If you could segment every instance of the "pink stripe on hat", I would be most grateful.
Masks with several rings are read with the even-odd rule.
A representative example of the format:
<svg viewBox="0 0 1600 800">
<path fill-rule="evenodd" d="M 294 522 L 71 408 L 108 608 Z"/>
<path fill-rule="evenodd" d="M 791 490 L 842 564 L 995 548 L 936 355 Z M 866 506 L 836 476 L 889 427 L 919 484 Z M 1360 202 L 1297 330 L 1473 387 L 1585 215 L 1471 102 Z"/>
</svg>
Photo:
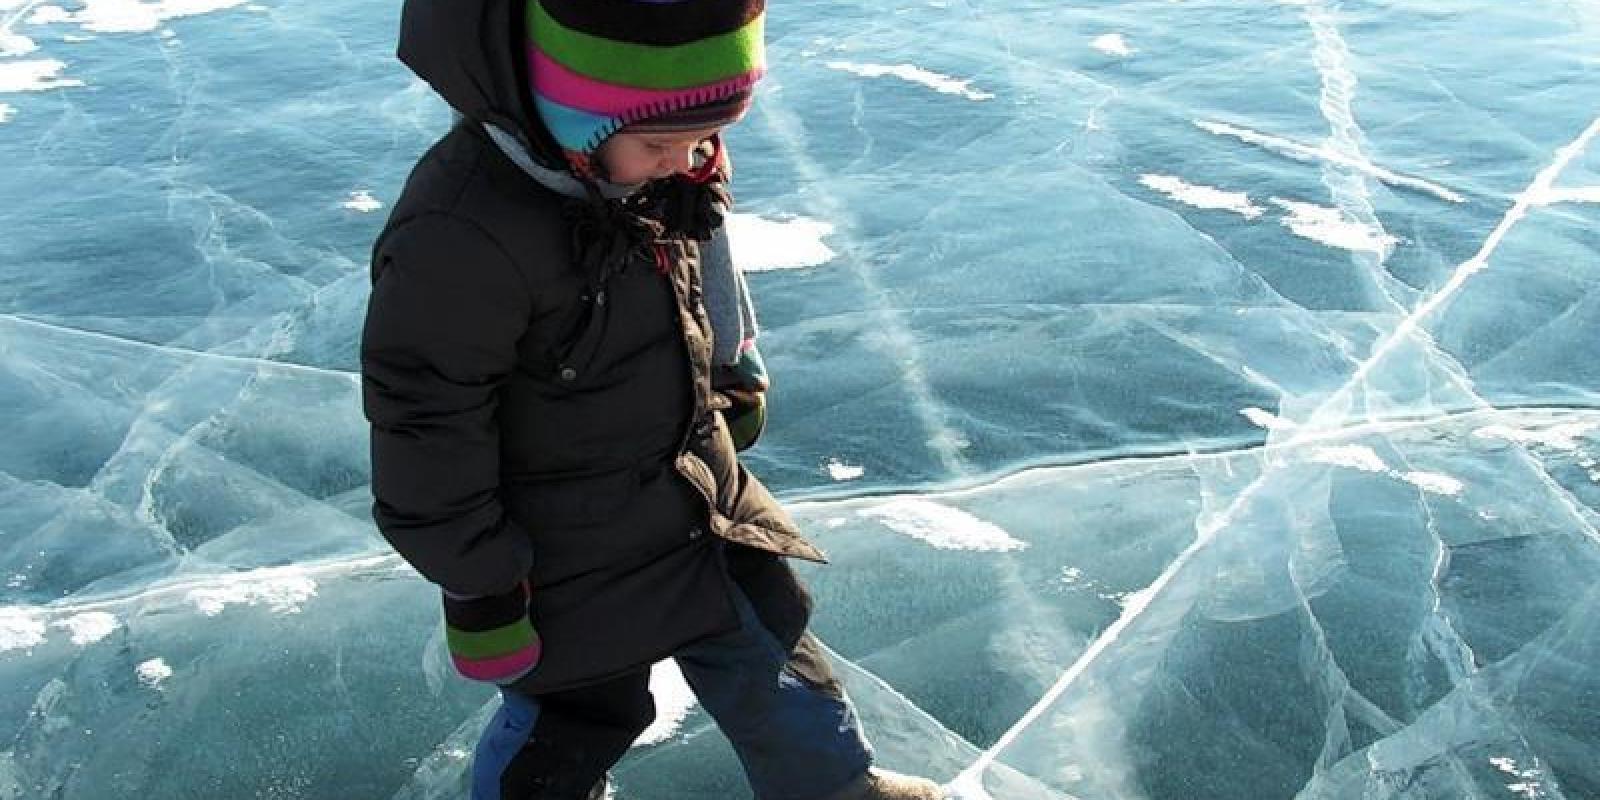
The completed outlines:
<svg viewBox="0 0 1600 800">
<path fill-rule="evenodd" d="M 571 108 L 603 116 L 615 117 L 634 112 L 624 123 L 648 116 L 650 109 L 667 109 L 700 105 L 753 86 L 764 74 L 764 68 L 758 68 L 728 80 L 682 90 L 657 90 L 628 87 L 604 82 L 578 74 L 548 56 L 531 44 L 527 49 L 533 68 L 535 90 L 544 97 Z"/>
</svg>

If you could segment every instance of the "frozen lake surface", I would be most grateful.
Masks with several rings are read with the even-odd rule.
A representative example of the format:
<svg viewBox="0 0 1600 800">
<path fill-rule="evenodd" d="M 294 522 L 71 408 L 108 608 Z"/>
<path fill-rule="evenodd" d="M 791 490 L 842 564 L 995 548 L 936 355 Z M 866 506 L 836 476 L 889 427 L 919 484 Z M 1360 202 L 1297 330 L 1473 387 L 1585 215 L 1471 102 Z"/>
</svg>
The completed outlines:
<svg viewBox="0 0 1600 800">
<path fill-rule="evenodd" d="M 835 564 L 806 572 L 821 601 L 816 629 L 839 654 L 884 764 L 953 781 L 962 798 L 1437 800 L 1600 797 L 1600 240 L 1600 8 L 1591 1 L 820 0 L 770 8 L 771 76 L 731 144 L 738 166 L 735 244 L 762 307 L 774 423 L 747 461 L 784 496 Z M 413 161 L 450 123 L 446 108 L 392 58 L 399 3 L 370 0 L 0 0 L 0 798 L 455 798 L 491 693 L 455 678 L 444 655 L 433 591 L 378 539 L 370 521 L 366 437 L 355 370 L 369 246 Z M 618 770 L 621 800 L 744 797 L 736 763 L 669 665 L 656 674 L 660 719 Z"/>
</svg>

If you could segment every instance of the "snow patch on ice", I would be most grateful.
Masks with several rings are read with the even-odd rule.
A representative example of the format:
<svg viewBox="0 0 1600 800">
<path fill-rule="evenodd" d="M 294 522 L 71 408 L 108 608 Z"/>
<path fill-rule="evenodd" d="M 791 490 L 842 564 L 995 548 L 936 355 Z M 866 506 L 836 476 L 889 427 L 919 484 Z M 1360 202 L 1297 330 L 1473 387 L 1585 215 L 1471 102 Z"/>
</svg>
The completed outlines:
<svg viewBox="0 0 1600 800">
<path fill-rule="evenodd" d="M 655 720 L 634 742 L 634 746 L 647 746 L 662 743 L 675 735 L 697 702 L 694 694 L 675 661 L 669 660 L 658 663 L 652 667 L 649 684 L 656 708 Z"/>
<path fill-rule="evenodd" d="M 1153 174 L 1141 175 L 1139 182 L 1146 187 L 1159 192 L 1178 202 L 1198 208 L 1210 210 L 1223 210 L 1239 214 L 1248 219 L 1256 219 L 1266 211 L 1250 201 L 1248 194 L 1241 192 L 1231 192 L 1208 186 L 1191 184 L 1178 177 Z"/>
<path fill-rule="evenodd" d="M 0 28 L 0 57 L 13 57 L 27 54 L 38 49 L 37 45 L 31 38 Z"/>
<path fill-rule="evenodd" d="M 1028 546 L 999 527 L 962 510 L 921 498 L 902 498 L 885 502 L 858 512 L 863 516 L 874 518 L 893 531 L 907 535 L 940 549 L 998 552 L 1019 550 Z"/>
<path fill-rule="evenodd" d="M 1474 430 L 1473 435 L 1482 438 L 1499 439 L 1522 445 L 1536 445 L 1555 450 L 1576 451 L 1581 445 L 1580 439 L 1600 428 L 1600 423 L 1584 421 L 1560 423 L 1545 427 L 1517 427 L 1501 424 L 1490 425 Z"/>
<path fill-rule="evenodd" d="M 1297 427 L 1295 423 L 1278 416 L 1266 410 L 1255 407 L 1242 408 L 1239 413 L 1252 423 L 1266 430 L 1288 430 Z"/>
<path fill-rule="evenodd" d="M 1464 488 L 1463 482 L 1451 476 L 1442 473 L 1425 471 L 1413 471 L 1403 472 L 1392 470 L 1372 448 L 1359 445 L 1340 445 L 1319 448 L 1312 453 L 1310 461 L 1371 473 L 1381 473 L 1410 484 L 1428 493 L 1454 497 L 1460 496 Z"/>
<path fill-rule="evenodd" d="M 1282 221 L 1295 235 L 1329 246 L 1359 252 L 1369 252 L 1385 255 L 1401 240 L 1378 229 L 1348 217 L 1341 210 L 1303 202 L 1274 197 L 1270 201 L 1289 213 Z"/>
<path fill-rule="evenodd" d="M 114 615 L 104 612 L 84 612 L 54 623 L 54 627 L 69 631 L 72 643 L 79 646 L 85 646 L 101 640 L 112 633 L 121 625 Z"/>
<path fill-rule="evenodd" d="M 858 479 L 864 475 L 864 468 L 856 465 L 849 465 L 837 459 L 831 459 L 825 465 L 825 469 L 833 481 L 846 481 Z"/>
<path fill-rule="evenodd" d="M 832 61 L 825 64 L 829 68 L 868 78 L 875 78 L 889 76 L 930 88 L 940 93 L 958 96 L 975 101 L 984 101 L 996 97 L 991 93 L 971 88 L 971 81 L 959 79 L 934 72 L 909 64 L 890 65 L 868 64 L 840 61 Z"/>
<path fill-rule="evenodd" d="M 1542 771 L 1536 767 L 1523 769 L 1519 767 L 1514 759 L 1502 757 L 1493 757 L 1488 760 L 1497 769 L 1506 774 L 1519 779 L 1516 783 L 1506 784 L 1507 790 L 1518 796 L 1534 800 L 1545 796 L 1541 783 L 1538 779 L 1542 778 Z"/>
<path fill-rule="evenodd" d="M 730 244 L 736 263 L 746 272 L 807 268 L 827 263 L 835 257 L 835 252 L 824 243 L 823 239 L 834 232 L 833 224 L 803 217 L 788 217 L 769 219 L 753 214 L 734 213 L 727 222 Z"/>
<path fill-rule="evenodd" d="M 317 594 L 317 583 L 304 575 L 284 575 L 250 579 L 241 579 L 226 585 L 190 590 L 187 598 L 206 616 L 217 616 L 229 605 L 242 604 L 252 606 L 265 604 L 275 613 L 298 613 L 303 603 Z"/>
<path fill-rule="evenodd" d="M 1462 493 L 1464 485 L 1461 481 L 1451 476 L 1430 472 L 1413 471 L 1399 475 L 1402 479 L 1416 486 L 1426 492 L 1448 496 L 1458 496 Z"/>
<path fill-rule="evenodd" d="M 173 675 L 173 669 L 161 658 L 154 658 L 141 663 L 136 667 L 136 674 L 141 684 L 153 689 L 159 688 L 162 683 Z"/>
<path fill-rule="evenodd" d="M 43 5 L 35 8 L 27 20 L 27 24 L 34 25 L 46 25 L 72 21 L 72 14 L 60 6 L 50 5 Z"/>
<path fill-rule="evenodd" d="M 383 208 L 383 203 L 375 198 L 369 190 L 356 190 L 351 193 L 341 207 L 363 213 L 370 213 Z"/>
<path fill-rule="evenodd" d="M 1108 33 L 1096 37 L 1091 43 L 1091 47 L 1105 54 L 1120 57 L 1127 57 L 1133 55 L 1136 51 L 1129 46 L 1124 36 L 1119 33 Z"/>
<path fill-rule="evenodd" d="M 0 608 L 0 653 L 14 650 L 31 648 L 44 642 L 46 626 L 38 616 L 20 609 L 10 608 Z"/>
<path fill-rule="evenodd" d="M 1311 455 L 1311 461 L 1369 472 L 1383 473 L 1389 471 L 1385 462 L 1369 447 L 1357 445 L 1342 445 L 1319 448 Z"/>
<path fill-rule="evenodd" d="M 141 2 L 137 0 L 85 0 L 81 10 L 56 16 L 54 20 L 74 23 L 93 33 L 134 33 L 154 31 L 170 20 L 228 9 L 245 4 L 245 0 L 159 0 L 155 2 Z"/>
<path fill-rule="evenodd" d="M 16 110 L 14 106 L 4 103 L 0 103 L 0 124 L 7 122 L 12 118 Z"/>
<path fill-rule="evenodd" d="M 80 80 L 60 77 L 60 73 L 67 67 L 66 63 L 55 59 L 41 59 L 0 63 L 0 92 L 44 91 L 54 89 L 80 86 L 85 85 Z"/>
</svg>

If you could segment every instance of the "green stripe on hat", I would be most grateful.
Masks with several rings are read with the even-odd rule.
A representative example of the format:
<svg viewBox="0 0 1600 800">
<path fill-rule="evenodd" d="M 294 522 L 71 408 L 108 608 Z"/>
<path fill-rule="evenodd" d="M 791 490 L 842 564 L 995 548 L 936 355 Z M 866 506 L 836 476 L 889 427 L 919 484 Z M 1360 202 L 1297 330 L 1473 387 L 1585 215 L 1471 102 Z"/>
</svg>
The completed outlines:
<svg viewBox="0 0 1600 800">
<path fill-rule="evenodd" d="M 538 640 L 538 636 L 526 619 L 520 622 L 483 632 L 470 632 L 447 626 L 446 630 L 448 649 L 455 655 L 473 659 L 501 657 L 530 647 Z"/>
<path fill-rule="evenodd" d="M 535 45 L 547 55 L 570 69 L 587 77 L 622 86 L 645 89 L 674 90 L 700 86 L 734 78 L 764 65 L 764 13 L 735 31 L 676 46 L 637 45 L 598 37 L 568 28 L 550 16 L 538 1 L 527 4 L 528 23 Z"/>
</svg>

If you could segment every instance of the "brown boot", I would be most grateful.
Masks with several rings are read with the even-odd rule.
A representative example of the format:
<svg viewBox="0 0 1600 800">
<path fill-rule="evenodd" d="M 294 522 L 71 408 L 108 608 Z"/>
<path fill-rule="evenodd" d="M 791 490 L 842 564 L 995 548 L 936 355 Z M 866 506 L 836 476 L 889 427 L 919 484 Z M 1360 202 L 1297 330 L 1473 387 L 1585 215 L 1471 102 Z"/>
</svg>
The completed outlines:
<svg viewBox="0 0 1600 800">
<path fill-rule="evenodd" d="M 835 794 L 829 796 L 826 800 L 942 800 L 944 795 L 939 785 L 928 779 L 906 775 L 873 767 L 863 776 Z"/>
</svg>

